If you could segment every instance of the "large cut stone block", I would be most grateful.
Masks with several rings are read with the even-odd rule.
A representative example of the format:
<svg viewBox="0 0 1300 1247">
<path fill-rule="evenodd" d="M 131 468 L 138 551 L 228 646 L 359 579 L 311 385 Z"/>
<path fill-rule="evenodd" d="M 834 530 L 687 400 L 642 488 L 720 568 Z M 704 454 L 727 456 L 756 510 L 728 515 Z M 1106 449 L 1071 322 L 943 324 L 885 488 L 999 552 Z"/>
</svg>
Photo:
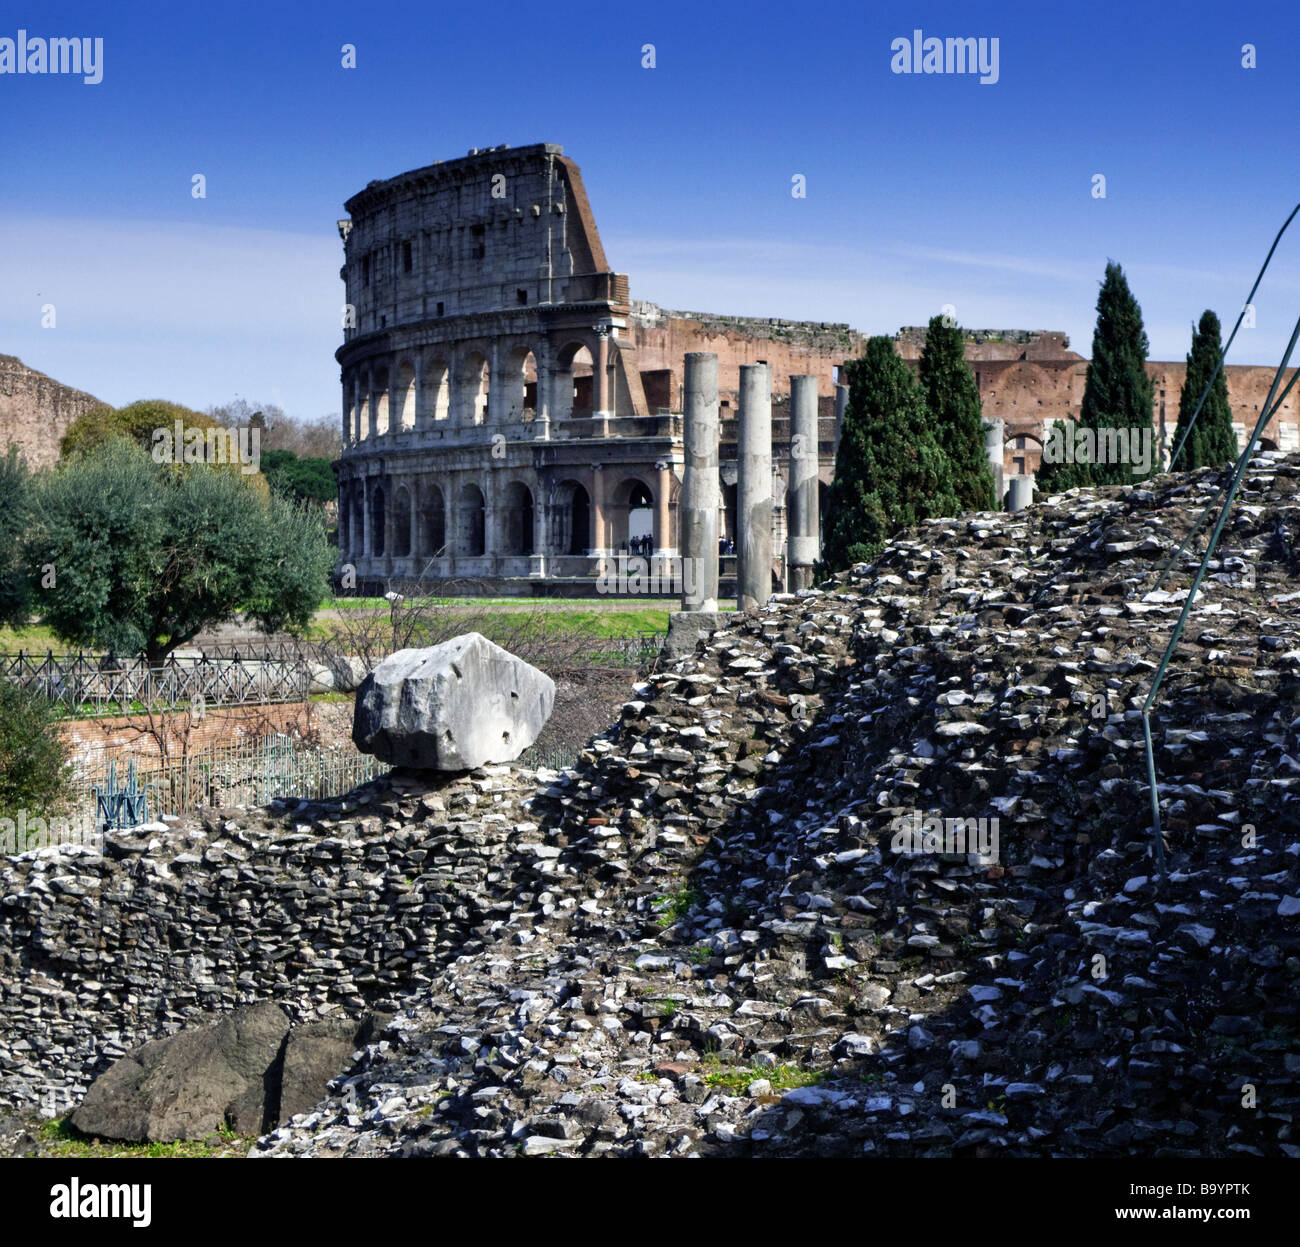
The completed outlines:
<svg viewBox="0 0 1300 1247">
<path fill-rule="evenodd" d="M 151 1041 L 116 1062 L 93 1082 L 84 1100 L 71 1116 L 72 1126 L 88 1135 L 117 1140 L 160 1141 L 201 1138 L 228 1126 L 240 1134 L 260 1134 L 268 1125 L 266 1105 L 267 1084 L 276 1080 L 282 1046 L 291 1024 L 280 1006 L 266 1003 L 238 1009 L 209 1025 L 185 1029 L 170 1037 Z"/>
<path fill-rule="evenodd" d="M 477 633 L 470 633 L 431 648 L 400 650 L 383 661 L 363 682 L 356 698 L 352 739 L 358 748 L 396 766 L 451 771 L 514 760 L 536 739 L 553 709 L 555 685 L 547 675 Z"/>
</svg>

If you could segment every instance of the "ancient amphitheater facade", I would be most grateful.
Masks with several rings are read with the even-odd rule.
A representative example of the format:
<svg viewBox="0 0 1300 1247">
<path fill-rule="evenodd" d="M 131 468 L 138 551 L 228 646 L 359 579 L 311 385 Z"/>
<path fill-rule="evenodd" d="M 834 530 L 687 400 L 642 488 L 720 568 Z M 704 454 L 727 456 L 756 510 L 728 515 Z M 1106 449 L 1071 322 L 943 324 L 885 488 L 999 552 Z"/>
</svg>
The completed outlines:
<svg viewBox="0 0 1300 1247">
<path fill-rule="evenodd" d="M 338 355 L 343 389 L 343 451 L 339 461 L 341 561 L 354 567 L 358 584 L 375 587 L 395 579 L 439 578 L 493 585 L 501 591 L 590 591 L 619 552 L 665 561 L 676 553 L 678 504 L 683 468 L 681 373 L 685 350 L 719 350 L 722 369 L 724 541 L 734 534 L 734 422 L 739 364 L 763 360 L 772 368 L 775 440 L 780 445 L 790 374 L 817 374 L 824 418 L 823 479 L 829 483 L 833 461 L 835 365 L 857 352 L 858 340 L 846 327 L 693 318 L 630 302 L 627 277 L 611 271 L 577 169 L 555 144 L 477 152 L 371 184 L 345 204 L 350 218 L 341 222 L 349 323 Z M 780 464 L 773 489 L 785 496 Z"/>
</svg>

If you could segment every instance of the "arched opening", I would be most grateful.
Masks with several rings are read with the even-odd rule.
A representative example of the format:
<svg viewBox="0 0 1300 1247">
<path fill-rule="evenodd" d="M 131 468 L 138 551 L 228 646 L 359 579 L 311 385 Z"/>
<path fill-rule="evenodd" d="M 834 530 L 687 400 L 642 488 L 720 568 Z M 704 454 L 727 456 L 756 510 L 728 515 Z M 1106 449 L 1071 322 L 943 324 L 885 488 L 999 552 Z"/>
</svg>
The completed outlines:
<svg viewBox="0 0 1300 1247">
<path fill-rule="evenodd" d="M 460 490 L 457 512 L 457 548 L 460 555 L 467 557 L 477 557 L 485 554 L 485 505 L 483 492 L 474 484 L 467 481 Z"/>
<path fill-rule="evenodd" d="M 431 558 L 440 558 L 446 556 L 446 526 L 445 503 L 442 491 L 438 486 L 429 486 L 426 491 L 425 502 L 423 510 L 423 541 L 422 546 L 424 555 Z"/>
<path fill-rule="evenodd" d="M 364 545 L 364 509 L 363 488 L 358 484 L 352 499 L 351 543 L 348 550 L 362 556 L 365 552 Z"/>
<path fill-rule="evenodd" d="M 393 538 L 393 554 L 397 557 L 405 557 L 411 554 L 411 501 L 408 489 L 404 486 L 399 486 L 395 491 L 393 502 L 394 531 Z"/>
<path fill-rule="evenodd" d="M 1279 449 L 1277 441 L 1267 438 L 1260 438 L 1257 447 L 1257 451 L 1276 451 Z"/>
<path fill-rule="evenodd" d="M 510 351 L 507 356 L 501 381 L 503 392 L 500 408 L 504 419 L 514 421 L 530 421 L 535 417 L 537 404 L 536 387 L 537 372 L 535 355 L 527 346 L 519 346 Z"/>
<path fill-rule="evenodd" d="M 374 434 L 378 436 L 385 436 L 389 429 L 389 399 L 388 388 L 389 382 L 388 373 L 384 371 L 375 375 L 373 379 L 372 397 L 373 405 L 373 417 L 372 421 Z"/>
<path fill-rule="evenodd" d="M 447 361 L 439 355 L 426 359 L 423 378 L 423 396 L 419 410 L 418 423 L 422 426 L 449 419 L 451 407 L 451 392 L 449 368 Z"/>
<path fill-rule="evenodd" d="M 397 386 L 395 397 L 397 415 L 396 426 L 399 431 L 411 429 L 415 424 L 416 393 L 415 380 L 415 369 L 409 361 L 403 361 L 398 365 Z"/>
<path fill-rule="evenodd" d="M 502 553 L 517 556 L 526 556 L 534 553 L 534 509 L 532 492 L 521 482 L 511 482 L 505 491 L 502 514 Z"/>
<path fill-rule="evenodd" d="M 631 555 L 650 556 L 654 547 L 654 511 L 653 494 L 646 483 L 636 478 L 628 478 L 619 483 L 612 492 L 610 500 L 610 517 L 614 550 L 625 550 Z"/>
<path fill-rule="evenodd" d="M 580 342 L 570 342 L 559 351 L 554 376 L 554 385 L 552 418 L 559 419 L 590 416 L 593 409 L 592 356 L 588 348 Z"/>
<path fill-rule="evenodd" d="M 490 371 L 487 360 L 481 352 L 471 351 L 463 360 L 459 371 L 458 392 L 459 408 L 457 418 L 463 425 L 481 425 L 487 420 L 490 380 Z"/>
<path fill-rule="evenodd" d="M 371 554 L 375 556 L 382 556 L 385 552 L 385 501 L 384 490 L 382 486 L 376 486 L 371 497 L 371 512 L 370 521 L 371 543 Z"/>
<path fill-rule="evenodd" d="M 585 555 L 592 547 L 590 497 L 585 487 L 574 481 L 565 481 L 556 487 L 552 512 L 552 550 L 568 555 Z"/>
</svg>

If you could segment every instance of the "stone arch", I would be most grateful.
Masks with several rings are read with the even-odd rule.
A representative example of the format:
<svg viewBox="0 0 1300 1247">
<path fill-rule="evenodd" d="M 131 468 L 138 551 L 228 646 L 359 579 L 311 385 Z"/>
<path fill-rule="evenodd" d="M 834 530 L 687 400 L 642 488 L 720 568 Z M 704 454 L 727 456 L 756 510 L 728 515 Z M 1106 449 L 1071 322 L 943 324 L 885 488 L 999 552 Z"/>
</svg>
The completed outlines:
<svg viewBox="0 0 1300 1247">
<path fill-rule="evenodd" d="M 593 377 L 594 354 L 587 343 L 577 338 L 564 344 L 557 353 L 553 377 L 551 418 L 561 418 L 591 416 L 594 400 Z"/>
<path fill-rule="evenodd" d="M 526 484 L 517 480 L 510 483 L 503 492 L 500 515 L 501 527 L 502 555 L 525 556 L 534 554 L 534 501 L 532 492 Z"/>
<path fill-rule="evenodd" d="M 404 359 L 398 363 L 396 388 L 394 393 L 395 409 L 395 431 L 405 431 L 415 427 L 416 405 L 416 374 L 414 366 L 409 360 Z"/>
<path fill-rule="evenodd" d="M 447 553 L 446 512 L 444 495 L 442 490 L 437 484 L 426 486 L 421 516 L 422 524 L 422 552 L 426 557 L 435 558 L 444 557 Z"/>
<path fill-rule="evenodd" d="M 486 524 L 486 509 L 484 495 L 481 489 L 474 482 L 465 482 L 461 487 L 457 500 L 456 551 L 457 556 L 472 557 L 482 556 L 485 552 Z"/>
<path fill-rule="evenodd" d="M 558 484 L 553 492 L 551 549 L 561 555 L 584 555 L 593 547 L 592 528 L 592 511 L 589 493 L 585 486 L 574 480 L 567 480 Z"/>
<path fill-rule="evenodd" d="M 484 424 L 488 418 L 490 386 L 490 369 L 487 356 L 481 350 L 471 349 L 462 356 L 457 372 L 456 393 L 456 420 L 460 425 L 471 426 Z"/>
<path fill-rule="evenodd" d="M 614 550 L 625 548 L 632 552 L 632 541 L 648 537 L 653 544 L 654 537 L 654 489 L 645 481 L 635 475 L 623 479 L 612 491 L 609 501 L 609 518 L 612 530 L 611 539 Z"/>
<path fill-rule="evenodd" d="M 439 352 L 432 352 L 425 358 L 422 381 L 422 393 L 417 408 L 417 422 L 420 428 L 448 420 L 452 413 L 451 372 L 447 358 Z"/>
<path fill-rule="evenodd" d="M 411 531 L 412 503 L 409 489 L 403 484 L 393 490 L 393 554 L 397 557 L 408 557 L 411 553 Z"/>
<path fill-rule="evenodd" d="M 503 391 L 499 408 L 503 419 L 510 421 L 533 420 L 537 410 L 537 356 L 531 347 L 526 344 L 518 344 L 507 352 L 502 368 L 500 380 Z"/>
<path fill-rule="evenodd" d="M 376 485 L 371 494 L 370 512 L 371 555 L 382 557 L 385 553 L 385 536 L 386 500 L 383 485 Z"/>
</svg>

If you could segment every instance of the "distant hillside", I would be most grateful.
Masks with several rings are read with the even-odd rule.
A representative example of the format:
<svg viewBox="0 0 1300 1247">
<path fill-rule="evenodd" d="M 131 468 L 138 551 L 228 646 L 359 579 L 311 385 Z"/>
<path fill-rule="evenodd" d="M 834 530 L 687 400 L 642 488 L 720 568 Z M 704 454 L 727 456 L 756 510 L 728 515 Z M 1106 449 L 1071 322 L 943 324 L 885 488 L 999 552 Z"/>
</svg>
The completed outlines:
<svg viewBox="0 0 1300 1247">
<path fill-rule="evenodd" d="M 5 453 L 10 443 L 16 443 L 29 466 L 34 469 L 52 466 L 58 459 L 60 441 L 73 421 L 88 409 L 105 404 L 93 395 L 68 387 L 25 365 L 15 356 L 0 354 L 0 453 Z"/>
</svg>

